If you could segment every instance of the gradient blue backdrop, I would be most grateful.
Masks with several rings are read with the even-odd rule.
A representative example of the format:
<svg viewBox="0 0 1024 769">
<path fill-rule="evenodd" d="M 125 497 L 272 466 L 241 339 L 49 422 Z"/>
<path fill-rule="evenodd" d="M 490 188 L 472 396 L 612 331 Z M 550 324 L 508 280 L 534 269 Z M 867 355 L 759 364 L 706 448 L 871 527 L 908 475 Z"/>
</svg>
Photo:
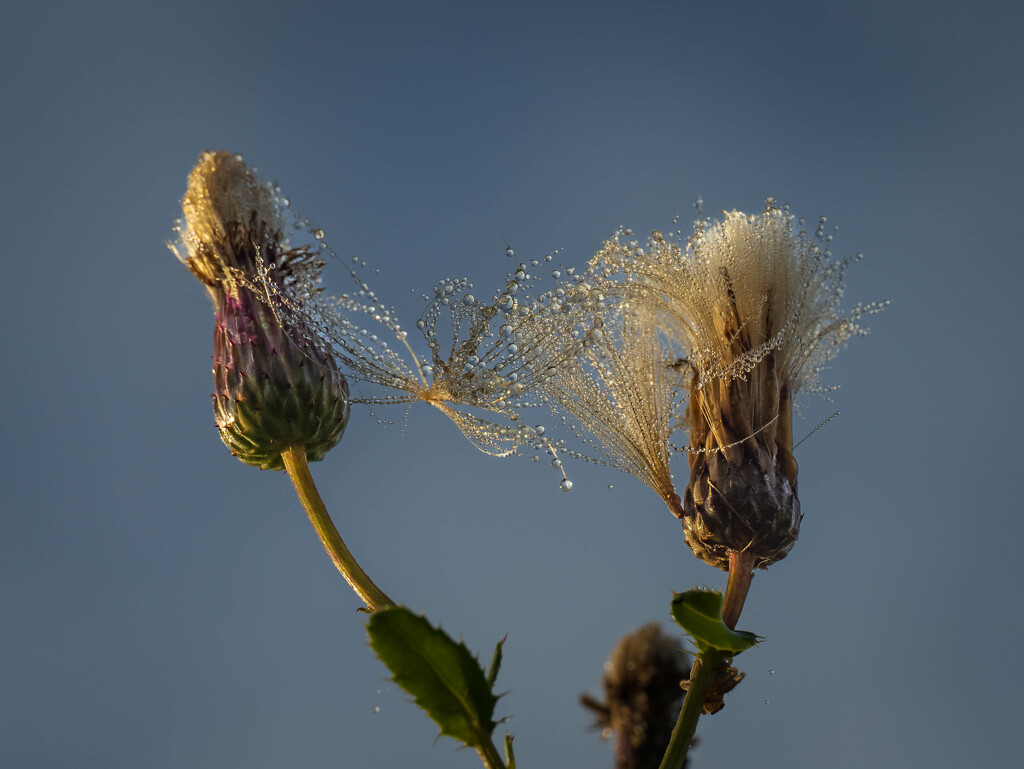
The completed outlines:
<svg viewBox="0 0 1024 769">
<path fill-rule="evenodd" d="M 489 291 L 506 272 L 505 239 L 525 258 L 561 248 L 565 264 L 582 265 L 616 225 L 663 230 L 701 194 L 707 210 L 760 210 L 767 194 L 842 226 L 834 251 L 867 254 L 848 274 L 848 301 L 894 300 L 829 373 L 843 414 L 799 448 L 804 529 L 791 557 L 756 579 L 741 625 L 768 639 L 740 660 L 748 676 L 721 714 L 702 722 L 694 767 L 947 767 L 1012 765 L 1020 754 L 1022 600 L 1018 560 L 1024 527 L 1020 488 L 1022 105 L 1021 14 L 1007 3 L 296 3 L 7 3 L 0 35 L 0 164 L 4 275 L 0 551 L 0 766 L 22 769 L 84 768 L 477 767 L 474 753 L 455 750 L 391 683 L 368 649 L 358 604 L 322 552 L 285 477 L 239 465 L 218 441 L 209 404 L 212 313 L 203 290 L 165 248 L 190 168 L 203 148 L 229 148 L 281 183 L 297 210 L 325 229 L 335 250 L 379 266 L 374 288 L 411 324 L 422 308 L 414 295 L 444 275 L 467 276 Z M 606 655 L 619 635 L 651 619 L 666 621 L 670 590 L 724 581 L 685 550 L 678 524 L 649 489 L 615 471 L 573 464 L 569 495 L 546 463 L 492 459 L 474 451 L 441 415 L 424 408 L 387 430 L 359 407 L 344 440 L 313 472 L 349 544 L 384 588 L 486 654 L 508 632 L 501 702 L 522 768 L 611 766 L 612 758 L 575 698 L 597 687 Z M 834 408 L 809 401 L 807 431 Z"/>
</svg>

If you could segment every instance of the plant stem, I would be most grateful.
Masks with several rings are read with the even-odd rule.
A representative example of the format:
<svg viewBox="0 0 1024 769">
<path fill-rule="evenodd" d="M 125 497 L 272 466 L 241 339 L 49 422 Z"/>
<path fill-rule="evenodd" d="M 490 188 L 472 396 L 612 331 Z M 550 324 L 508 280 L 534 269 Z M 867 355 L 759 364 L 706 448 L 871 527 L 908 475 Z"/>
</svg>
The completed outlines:
<svg viewBox="0 0 1024 769">
<path fill-rule="evenodd" d="M 692 742 L 714 670 L 728 659 L 728 654 L 719 650 L 709 649 L 697 656 L 692 667 L 686 695 L 668 747 L 659 769 L 680 769 L 684 766 L 689 748 Z M 753 559 L 750 555 L 737 551 L 730 551 L 730 569 L 722 608 L 723 620 L 730 629 L 734 629 L 744 604 L 753 576 Z"/>
<path fill-rule="evenodd" d="M 659 769 L 681 769 L 685 764 L 687 753 L 692 742 L 714 668 L 726 659 L 724 652 L 709 649 L 696 658 L 692 667 L 687 691 L 679 717 L 671 735 L 670 742 Z"/>
<path fill-rule="evenodd" d="M 729 629 L 734 630 L 745 602 L 753 577 L 753 571 L 754 561 L 753 556 L 746 552 L 730 550 L 729 555 L 730 567 L 726 590 L 723 601 L 722 611 L 723 621 Z"/>
<path fill-rule="evenodd" d="M 292 446 L 282 452 L 283 462 L 300 500 L 324 548 L 341 574 L 371 612 L 396 605 L 365 573 L 347 547 L 332 520 L 310 474 L 304 446 Z"/>
<path fill-rule="evenodd" d="M 304 446 L 292 446 L 282 452 L 282 458 L 287 472 L 302 504 L 325 550 L 341 574 L 371 612 L 397 605 L 370 578 L 360 566 L 345 544 L 333 522 L 317 489 L 309 469 Z M 476 749 L 486 769 L 507 769 L 491 739 L 487 736 Z"/>
<path fill-rule="evenodd" d="M 506 769 L 505 764 L 489 736 L 486 739 L 482 740 L 476 749 L 479 756 L 484 765 L 488 769 Z"/>
</svg>

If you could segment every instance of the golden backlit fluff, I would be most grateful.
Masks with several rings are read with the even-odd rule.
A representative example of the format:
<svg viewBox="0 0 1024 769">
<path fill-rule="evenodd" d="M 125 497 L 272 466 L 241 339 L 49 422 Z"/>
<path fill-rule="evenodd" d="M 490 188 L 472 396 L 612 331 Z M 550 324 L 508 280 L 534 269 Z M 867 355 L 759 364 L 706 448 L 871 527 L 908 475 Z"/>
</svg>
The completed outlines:
<svg viewBox="0 0 1024 769">
<path fill-rule="evenodd" d="M 576 437 L 588 447 L 588 457 L 631 474 L 658 494 L 676 516 L 682 516 L 681 501 L 674 488 L 670 469 L 672 413 L 679 375 L 666 362 L 672 359 L 666 345 L 652 325 L 643 322 L 634 311 L 620 305 L 610 308 L 603 317 L 596 318 L 576 358 L 552 366 L 552 375 L 543 383 L 542 392 L 555 412 L 569 415 L 575 422 Z"/>
</svg>

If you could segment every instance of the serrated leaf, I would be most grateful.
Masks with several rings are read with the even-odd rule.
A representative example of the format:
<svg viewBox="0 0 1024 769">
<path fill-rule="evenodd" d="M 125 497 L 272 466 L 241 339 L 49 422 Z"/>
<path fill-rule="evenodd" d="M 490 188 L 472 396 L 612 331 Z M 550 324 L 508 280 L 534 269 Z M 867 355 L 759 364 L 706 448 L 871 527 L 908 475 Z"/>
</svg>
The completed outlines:
<svg viewBox="0 0 1024 769">
<path fill-rule="evenodd" d="M 497 643 L 486 676 L 486 680 L 489 688 L 493 689 L 501 665 L 503 653 L 503 644 L 507 639 L 507 635 Z"/>
<path fill-rule="evenodd" d="M 394 681 L 413 697 L 417 703 L 440 728 L 441 734 L 458 740 L 474 748 L 488 741 L 495 726 L 493 715 L 497 699 L 493 694 L 481 666 L 464 644 L 454 641 L 442 630 L 434 627 L 424 618 L 403 607 L 394 607 L 377 611 L 370 617 L 367 627 L 372 648 L 393 674 Z"/>
<path fill-rule="evenodd" d="M 732 630 L 726 626 L 722 618 L 722 594 L 717 591 L 695 589 L 674 595 L 671 606 L 671 613 L 676 622 L 690 635 L 701 652 L 711 648 L 734 654 L 739 653 L 756 644 L 758 637 L 753 633 Z"/>
</svg>

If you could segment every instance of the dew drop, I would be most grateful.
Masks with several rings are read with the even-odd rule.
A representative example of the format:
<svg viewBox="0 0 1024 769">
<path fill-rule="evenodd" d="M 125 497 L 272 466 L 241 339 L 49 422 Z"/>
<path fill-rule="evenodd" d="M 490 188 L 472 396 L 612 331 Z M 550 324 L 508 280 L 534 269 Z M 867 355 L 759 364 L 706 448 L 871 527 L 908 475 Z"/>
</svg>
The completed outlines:
<svg viewBox="0 0 1024 769">
<path fill-rule="evenodd" d="M 770 700 L 768 699 L 767 698 L 764 702 L 766 706 L 767 705 L 770 704 Z"/>
<path fill-rule="evenodd" d="M 381 706 L 377 705 L 378 706 L 374 706 L 373 712 L 376 713 L 382 712 L 381 711 Z"/>
<path fill-rule="evenodd" d="M 315 239 L 320 240 L 324 238 L 325 234 L 322 229 L 316 228 L 318 229 L 313 230 L 313 235 Z"/>
<path fill-rule="evenodd" d="M 551 467 L 557 469 L 562 467 L 562 463 L 560 459 L 556 458 L 551 461 Z"/>
<path fill-rule="evenodd" d="M 774 669 L 770 669 L 768 672 L 769 676 L 774 675 L 775 672 Z"/>
<path fill-rule="evenodd" d="M 505 253 L 507 257 L 514 257 L 514 253 L 515 253 L 511 246 L 509 246 L 505 249 Z"/>
<path fill-rule="evenodd" d="M 546 428 L 542 425 L 536 425 L 534 429 L 537 436 L 543 436 L 545 432 Z"/>
<path fill-rule="evenodd" d="M 562 274 L 560 270 L 556 269 L 552 270 L 551 270 L 550 274 L 553 279 L 557 280 L 561 278 Z"/>
<path fill-rule="evenodd" d="M 563 478 L 560 483 L 560 487 L 563 492 L 567 492 L 570 491 L 573 485 L 571 481 L 567 478 Z"/>
<path fill-rule="evenodd" d="M 471 294 L 466 294 L 463 300 L 464 305 L 469 306 L 473 305 L 476 302 L 475 297 Z"/>
<path fill-rule="evenodd" d="M 425 329 L 427 324 L 425 320 L 421 319 L 420 319 L 416 321 L 416 327 L 421 331 Z"/>
<path fill-rule="evenodd" d="M 613 490 L 614 488 L 613 484 L 608 484 L 607 487 L 608 490 Z"/>
</svg>

